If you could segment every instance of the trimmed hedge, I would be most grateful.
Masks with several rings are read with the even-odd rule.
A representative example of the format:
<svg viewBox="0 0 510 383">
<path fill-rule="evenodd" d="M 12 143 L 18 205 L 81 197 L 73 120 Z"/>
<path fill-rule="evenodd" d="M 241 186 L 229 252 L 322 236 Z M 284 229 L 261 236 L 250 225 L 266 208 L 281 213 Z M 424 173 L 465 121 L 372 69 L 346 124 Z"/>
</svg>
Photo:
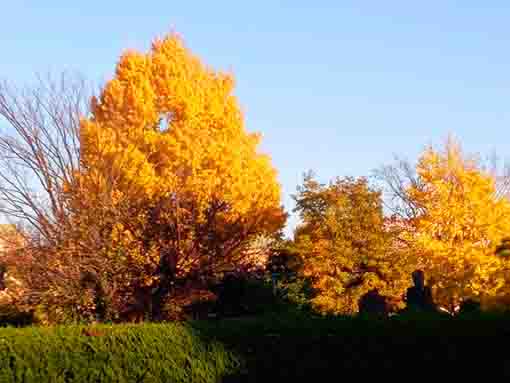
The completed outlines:
<svg viewBox="0 0 510 383">
<path fill-rule="evenodd" d="M 185 324 L 101 325 L 90 328 L 79 326 L 47 328 L 0 329 L 0 382 L 248 382 L 341 381 L 353 376 L 358 379 L 375 375 L 382 381 L 403 377 L 407 380 L 416 376 L 442 381 L 446 377 L 452 377 L 454 382 L 478 372 L 492 376 L 510 377 L 510 356 L 506 351 L 510 338 L 510 318 L 505 315 L 468 315 L 456 318 L 434 315 L 403 315 L 385 320 L 365 318 L 323 318 L 300 312 L 282 311 L 245 318 L 236 318 L 214 321 L 196 321 Z M 90 333 L 83 336 L 84 329 Z"/>
<path fill-rule="evenodd" d="M 0 329 L 0 382 L 25 383 L 56 382 L 214 382 L 221 381 L 222 377 L 238 369 L 239 361 L 220 344 L 213 341 L 203 341 L 190 327 L 180 324 L 146 324 L 134 325 L 95 326 L 91 329 L 80 326 L 45 328 L 30 327 L 21 329 L 11 328 Z"/>
</svg>

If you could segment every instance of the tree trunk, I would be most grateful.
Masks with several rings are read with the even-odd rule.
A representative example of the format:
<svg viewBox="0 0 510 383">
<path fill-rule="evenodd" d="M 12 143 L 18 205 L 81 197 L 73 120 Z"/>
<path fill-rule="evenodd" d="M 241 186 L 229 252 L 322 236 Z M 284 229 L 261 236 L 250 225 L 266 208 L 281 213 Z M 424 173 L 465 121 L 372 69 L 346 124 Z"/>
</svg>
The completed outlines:
<svg viewBox="0 0 510 383">
<path fill-rule="evenodd" d="M 172 292 L 175 279 L 176 265 L 176 257 L 170 254 L 161 255 L 160 268 L 160 279 L 157 287 L 153 290 L 152 297 L 152 301 L 151 316 L 153 321 L 163 321 L 163 311 L 165 300 Z"/>
</svg>

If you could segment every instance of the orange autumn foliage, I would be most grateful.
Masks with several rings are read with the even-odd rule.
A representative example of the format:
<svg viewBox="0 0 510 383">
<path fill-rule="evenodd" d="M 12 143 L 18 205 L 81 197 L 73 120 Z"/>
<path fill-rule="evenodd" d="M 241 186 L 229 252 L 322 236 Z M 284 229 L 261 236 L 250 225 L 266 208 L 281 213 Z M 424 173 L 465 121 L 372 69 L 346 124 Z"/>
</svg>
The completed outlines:
<svg viewBox="0 0 510 383">
<path fill-rule="evenodd" d="M 135 288 L 160 288 L 162 283 L 170 284 L 177 279 L 209 275 L 217 268 L 231 261 L 239 248 L 260 234 L 270 234 L 282 228 L 286 218 L 280 203 L 280 186 L 269 156 L 259 152 L 260 135 L 246 131 L 241 110 L 233 93 L 234 81 L 232 75 L 215 71 L 204 64 L 188 50 L 175 34 L 154 41 L 148 54 L 130 51 L 121 56 L 114 77 L 105 86 L 99 98 L 93 100 L 91 117 L 82 120 L 80 133 L 81 153 L 81 168 L 76 185 L 69 185 L 67 190 L 75 210 L 74 223 L 84 233 L 95 233 L 103 239 L 98 249 L 106 260 L 123 264 L 122 272 L 130 276 L 124 284 L 127 290 Z"/>
</svg>

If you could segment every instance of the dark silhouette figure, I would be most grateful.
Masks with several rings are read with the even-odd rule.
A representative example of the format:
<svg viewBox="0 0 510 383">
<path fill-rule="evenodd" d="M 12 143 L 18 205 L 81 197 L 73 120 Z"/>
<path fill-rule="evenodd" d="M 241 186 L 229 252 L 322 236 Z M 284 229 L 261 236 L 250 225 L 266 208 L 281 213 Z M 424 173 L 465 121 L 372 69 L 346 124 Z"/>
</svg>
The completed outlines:
<svg viewBox="0 0 510 383">
<path fill-rule="evenodd" d="M 420 311 L 427 311 L 434 312 L 436 311 L 436 307 L 434 303 L 431 290 L 429 286 L 425 286 L 424 277 L 424 272 L 421 270 L 415 270 L 412 274 L 414 284 L 415 285 L 407 289 L 405 301 L 406 299 L 407 308 Z"/>
<path fill-rule="evenodd" d="M 376 288 L 369 291 L 362 296 L 359 301 L 359 313 L 362 314 L 381 317 L 386 316 L 387 312 L 387 306 L 386 297 L 380 295 Z"/>
</svg>

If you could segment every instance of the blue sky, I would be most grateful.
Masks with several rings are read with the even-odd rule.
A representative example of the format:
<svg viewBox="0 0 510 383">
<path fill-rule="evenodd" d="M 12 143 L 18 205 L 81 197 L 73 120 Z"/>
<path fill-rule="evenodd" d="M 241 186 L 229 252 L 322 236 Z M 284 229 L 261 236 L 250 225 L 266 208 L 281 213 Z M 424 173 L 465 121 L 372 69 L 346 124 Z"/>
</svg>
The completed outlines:
<svg viewBox="0 0 510 383">
<path fill-rule="evenodd" d="M 290 196 L 308 168 L 315 170 L 320 180 L 326 181 L 335 176 L 354 176 L 369 175 L 372 169 L 391 160 L 394 153 L 414 159 L 426 143 L 440 143 L 450 131 L 460 138 L 467 150 L 488 155 L 494 149 L 503 157 L 510 157 L 510 144 L 507 133 L 510 122 L 510 3 L 503 1 L 287 1 L 264 1 L 250 2 L 232 1 L 104 1 L 90 0 L 86 2 L 18 0 L 5 2 L 0 13 L 0 76 L 21 84 L 31 81 L 36 72 L 75 70 L 98 82 L 108 79 L 121 52 L 129 47 L 145 51 L 153 38 L 174 30 L 181 34 L 190 48 L 205 61 L 218 69 L 233 70 L 237 80 L 237 94 L 245 112 L 247 128 L 264 134 L 263 150 L 271 154 L 283 186 L 284 204 L 289 210 L 293 206 Z M 296 223 L 295 217 L 289 221 L 289 231 Z"/>
</svg>

